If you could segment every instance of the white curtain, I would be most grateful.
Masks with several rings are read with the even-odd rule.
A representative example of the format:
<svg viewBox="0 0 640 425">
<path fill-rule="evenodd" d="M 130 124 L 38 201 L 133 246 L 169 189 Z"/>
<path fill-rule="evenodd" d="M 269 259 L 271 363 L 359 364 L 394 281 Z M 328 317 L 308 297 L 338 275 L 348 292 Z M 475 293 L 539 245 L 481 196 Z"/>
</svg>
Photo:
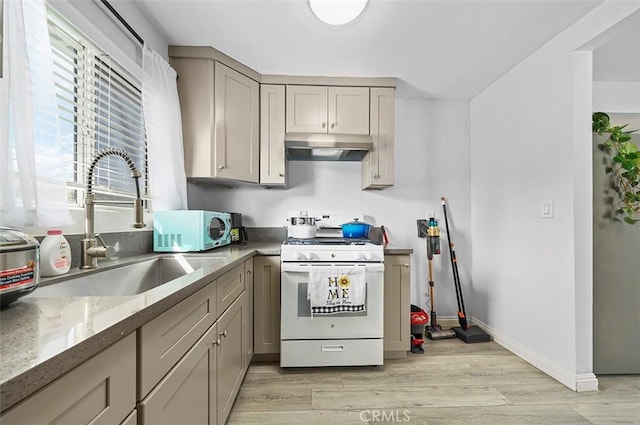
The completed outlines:
<svg viewBox="0 0 640 425">
<path fill-rule="evenodd" d="M 184 167 L 184 158 L 182 137 L 181 116 L 176 80 L 177 74 L 163 57 L 145 45 L 143 49 L 143 88 L 142 93 L 148 149 L 149 163 L 149 171 L 152 196 L 152 206 L 154 210 L 166 210 L 187 209 L 186 173 Z"/>
<path fill-rule="evenodd" d="M 0 83 L 3 96 L 0 107 L 2 127 L 0 131 L 0 151 L 2 158 L 0 177 L 0 225 L 18 227 L 28 226 L 49 227 L 70 225 L 72 220 L 68 209 L 65 180 L 51 179 L 51 170 L 57 167 L 55 156 L 49 162 L 36 154 L 44 150 L 55 150 L 60 144 L 58 113 L 53 72 L 53 58 L 47 25 L 45 0 L 4 1 L 6 33 L 4 45 L 6 49 L 4 81 Z"/>
</svg>

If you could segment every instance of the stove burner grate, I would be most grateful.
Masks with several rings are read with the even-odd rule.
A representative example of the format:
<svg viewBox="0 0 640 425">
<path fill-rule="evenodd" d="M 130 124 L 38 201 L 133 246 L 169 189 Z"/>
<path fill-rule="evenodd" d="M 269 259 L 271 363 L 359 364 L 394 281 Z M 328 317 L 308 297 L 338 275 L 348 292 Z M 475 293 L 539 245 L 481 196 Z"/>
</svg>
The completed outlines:
<svg viewBox="0 0 640 425">
<path fill-rule="evenodd" d="M 282 244 L 289 245 L 366 245 L 370 244 L 377 245 L 374 241 L 368 239 L 362 238 L 311 238 L 307 239 L 297 238 L 287 238 Z"/>
</svg>

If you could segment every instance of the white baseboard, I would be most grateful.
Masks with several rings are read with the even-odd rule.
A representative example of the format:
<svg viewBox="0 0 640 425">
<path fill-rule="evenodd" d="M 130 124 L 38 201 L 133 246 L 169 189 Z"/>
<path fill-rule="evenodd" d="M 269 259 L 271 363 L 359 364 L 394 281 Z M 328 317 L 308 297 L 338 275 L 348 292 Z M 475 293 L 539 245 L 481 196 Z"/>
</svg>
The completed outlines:
<svg viewBox="0 0 640 425">
<path fill-rule="evenodd" d="M 577 374 L 569 371 L 541 356 L 525 347 L 516 341 L 494 329 L 485 323 L 475 318 L 471 318 L 470 322 L 480 327 L 491 336 L 495 342 L 529 363 L 533 366 L 550 376 L 569 388 L 577 392 L 598 391 L 598 380 L 594 373 L 583 373 Z"/>
</svg>

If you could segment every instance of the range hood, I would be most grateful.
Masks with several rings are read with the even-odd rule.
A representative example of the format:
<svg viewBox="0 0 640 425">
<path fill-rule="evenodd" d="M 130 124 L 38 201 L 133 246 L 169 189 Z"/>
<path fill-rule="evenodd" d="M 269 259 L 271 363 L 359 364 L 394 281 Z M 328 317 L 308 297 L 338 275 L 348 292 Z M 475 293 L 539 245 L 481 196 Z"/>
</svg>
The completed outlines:
<svg viewBox="0 0 640 425">
<path fill-rule="evenodd" d="M 284 137 L 288 160 L 325 161 L 361 161 L 364 156 L 373 148 L 373 139 L 368 135 L 332 134 L 310 133 L 287 133 Z"/>
</svg>

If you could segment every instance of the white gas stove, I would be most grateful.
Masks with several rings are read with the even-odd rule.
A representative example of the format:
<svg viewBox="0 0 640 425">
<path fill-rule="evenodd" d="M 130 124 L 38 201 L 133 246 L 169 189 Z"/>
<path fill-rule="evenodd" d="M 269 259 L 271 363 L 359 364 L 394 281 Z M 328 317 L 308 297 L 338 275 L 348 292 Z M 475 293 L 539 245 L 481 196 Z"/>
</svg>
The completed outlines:
<svg viewBox="0 0 640 425">
<path fill-rule="evenodd" d="M 383 246 L 366 239 L 353 239 L 338 237 L 342 232 L 327 219 L 336 215 L 320 214 L 324 217 L 315 238 L 305 239 L 288 238 L 282 243 L 281 252 L 281 367 L 290 367 L 369 365 L 383 365 L 383 295 L 384 255 Z M 343 223 L 352 220 L 354 216 L 349 214 Z"/>
</svg>

